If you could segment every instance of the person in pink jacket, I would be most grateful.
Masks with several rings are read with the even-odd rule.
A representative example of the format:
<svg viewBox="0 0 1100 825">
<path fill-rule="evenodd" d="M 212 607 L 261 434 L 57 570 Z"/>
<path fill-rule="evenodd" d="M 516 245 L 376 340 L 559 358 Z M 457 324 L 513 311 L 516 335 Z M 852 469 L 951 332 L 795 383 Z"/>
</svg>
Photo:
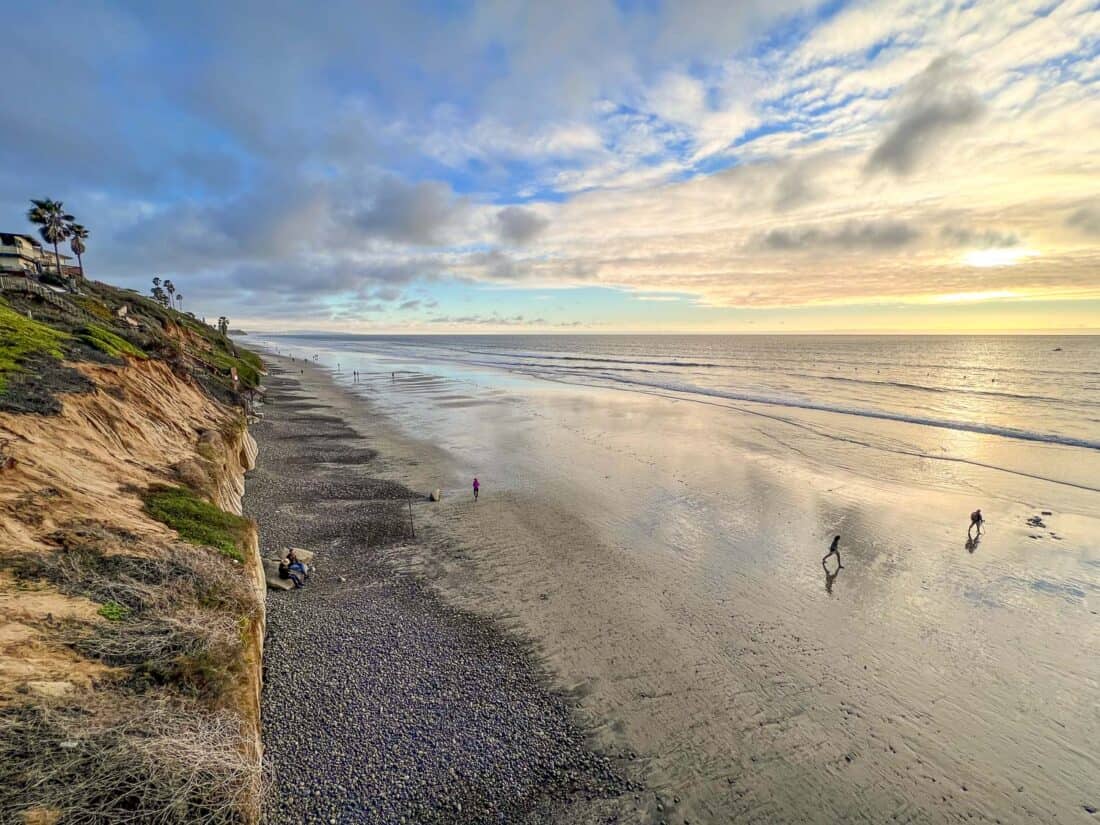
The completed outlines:
<svg viewBox="0 0 1100 825">
<path fill-rule="evenodd" d="M 479 494 L 480 485 L 479 480 L 475 477 L 472 484 L 473 490 L 473 495 L 476 503 L 478 498 Z"/>
</svg>

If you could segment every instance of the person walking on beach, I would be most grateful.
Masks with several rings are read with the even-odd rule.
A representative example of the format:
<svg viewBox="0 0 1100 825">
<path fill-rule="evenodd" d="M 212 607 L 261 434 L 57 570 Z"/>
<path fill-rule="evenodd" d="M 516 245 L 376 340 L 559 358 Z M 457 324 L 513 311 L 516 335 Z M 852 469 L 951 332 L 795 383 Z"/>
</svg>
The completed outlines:
<svg viewBox="0 0 1100 825">
<path fill-rule="evenodd" d="M 474 477 L 472 486 L 473 488 L 473 494 L 475 502 L 478 500 L 480 485 L 478 478 Z"/>
<path fill-rule="evenodd" d="M 825 566 L 828 559 L 835 555 L 837 560 L 837 569 L 843 569 L 839 552 L 838 547 L 840 536 L 836 535 L 831 544 L 829 552 L 822 558 L 822 565 Z"/>
<path fill-rule="evenodd" d="M 968 538 L 976 526 L 977 529 L 977 535 L 981 536 L 982 527 L 984 523 L 984 519 L 979 508 L 970 514 L 970 525 L 968 529 Z"/>
</svg>

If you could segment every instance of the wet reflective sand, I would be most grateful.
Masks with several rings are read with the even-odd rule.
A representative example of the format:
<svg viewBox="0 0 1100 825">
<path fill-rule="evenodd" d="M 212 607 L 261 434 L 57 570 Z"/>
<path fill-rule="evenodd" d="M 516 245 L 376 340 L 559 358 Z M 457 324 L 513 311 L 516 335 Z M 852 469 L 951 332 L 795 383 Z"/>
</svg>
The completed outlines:
<svg viewBox="0 0 1100 825">
<path fill-rule="evenodd" d="M 1078 821 L 1099 804 L 1098 623 L 1100 572 L 1100 492 L 992 469 L 1021 445 L 979 433 L 935 433 L 979 460 L 969 463 L 918 457 L 889 447 L 926 437 L 897 422 L 874 422 L 860 438 L 838 438 L 825 413 L 807 412 L 790 420 L 659 397 L 485 376 L 474 380 L 428 370 L 340 379 L 362 399 L 341 399 L 376 437 L 395 474 L 420 489 L 445 488 L 444 502 L 425 511 L 428 551 L 400 561 L 431 578 L 454 602 L 497 616 L 536 641 L 563 685 L 575 689 L 604 743 L 638 752 L 652 785 L 678 801 L 662 814 L 670 820 L 777 822 Z M 1075 462 L 1075 481 L 1095 479 L 1090 451 L 1052 445 L 1027 445 L 1029 466 L 1060 478 L 1060 462 Z M 978 544 L 968 543 L 968 514 L 980 506 L 989 523 Z M 844 569 L 821 562 L 836 534 Z M 475 473 L 484 485 L 476 506 L 466 486 Z"/>
</svg>

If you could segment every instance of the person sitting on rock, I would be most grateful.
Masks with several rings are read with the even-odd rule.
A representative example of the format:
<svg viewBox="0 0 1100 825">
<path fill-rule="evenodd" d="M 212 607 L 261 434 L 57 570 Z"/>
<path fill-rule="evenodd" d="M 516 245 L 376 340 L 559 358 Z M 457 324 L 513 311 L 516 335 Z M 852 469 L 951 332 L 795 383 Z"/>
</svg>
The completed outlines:
<svg viewBox="0 0 1100 825">
<path fill-rule="evenodd" d="M 287 558 L 289 562 L 289 566 L 290 570 L 300 572 L 304 578 L 309 578 L 309 571 L 307 565 L 298 558 L 294 549 L 291 549 L 288 554 Z"/>
<path fill-rule="evenodd" d="M 292 563 L 288 557 L 284 557 L 279 564 L 279 577 L 282 579 L 289 579 L 293 581 L 295 588 L 301 588 L 304 584 L 305 573 L 298 568 L 302 567 L 301 562 L 297 562 L 297 568 Z"/>
</svg>

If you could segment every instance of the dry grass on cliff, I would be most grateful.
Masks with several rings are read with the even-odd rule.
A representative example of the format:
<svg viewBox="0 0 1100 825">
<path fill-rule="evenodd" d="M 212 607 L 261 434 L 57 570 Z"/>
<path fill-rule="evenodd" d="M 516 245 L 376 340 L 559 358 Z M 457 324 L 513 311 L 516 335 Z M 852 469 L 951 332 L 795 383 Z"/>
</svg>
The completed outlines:
<svg viewBox="0 0 1100 825">
<path fill-rule="evenodd" d="M 224 703 L 243 676 L 248 635 L 261 608 L 244 568 L 213 549 L 139 536 L 102 523 L 82 520 L 51 533 L 49 550 L 0 554 L 0 567 L 9 570 L 21 583 L 100 604 L 99 617 L 58 619 L 49 624 L 49 641 L 112 669 L 93 689 L 52 698 L 25 693 L 14 702 L 0 704 L 0 822 L 40 821 L 74 823 L 245 823 L 253 820 L 261 796 L 259 763 L 245 718 Z"/>
<path fill-rule="evenodd" d="M 100 614 L 109 621 L 89 622 L 68 621 L 60 624 L 54 638 L 88 658 L 131 672 L 135 686 L 150 683 L 212 697 L 227 689 L 242 665 L 246 631 L 260 609 L 242 567 L 208 549 L 175 544 L 157 546 L 158 555 L 104 554 L 102 546 L 117 535 L 91 523 L 55 532 L 58 550 L 0 556 L 0 567 L 8 568 L 22 581 L 48 582 L 63 594 L 83 597 L 101 604 Z M 148 553 L 154 548 L 139 543 L 135 537 L 130 541 Z"/>
<path fill-rule="evenodd" d="M 165 699 L 118 700 L 108 708 L 99 693 L 57 705 L 46 704 L 0 709 L 0 763 L 8 775 L 0 785 L 0 822 L 17 822 L 37 815 L 38 820 L 79 825 L 98 823 L 193 823 L 197 825 L 225 825 L 250 821 L 262 796 L 262 779 L 258 761 L 251 754 L 250 734 L 236 714 L 216 711 L 197 715 L 192 706 Z"/>
</svg>

